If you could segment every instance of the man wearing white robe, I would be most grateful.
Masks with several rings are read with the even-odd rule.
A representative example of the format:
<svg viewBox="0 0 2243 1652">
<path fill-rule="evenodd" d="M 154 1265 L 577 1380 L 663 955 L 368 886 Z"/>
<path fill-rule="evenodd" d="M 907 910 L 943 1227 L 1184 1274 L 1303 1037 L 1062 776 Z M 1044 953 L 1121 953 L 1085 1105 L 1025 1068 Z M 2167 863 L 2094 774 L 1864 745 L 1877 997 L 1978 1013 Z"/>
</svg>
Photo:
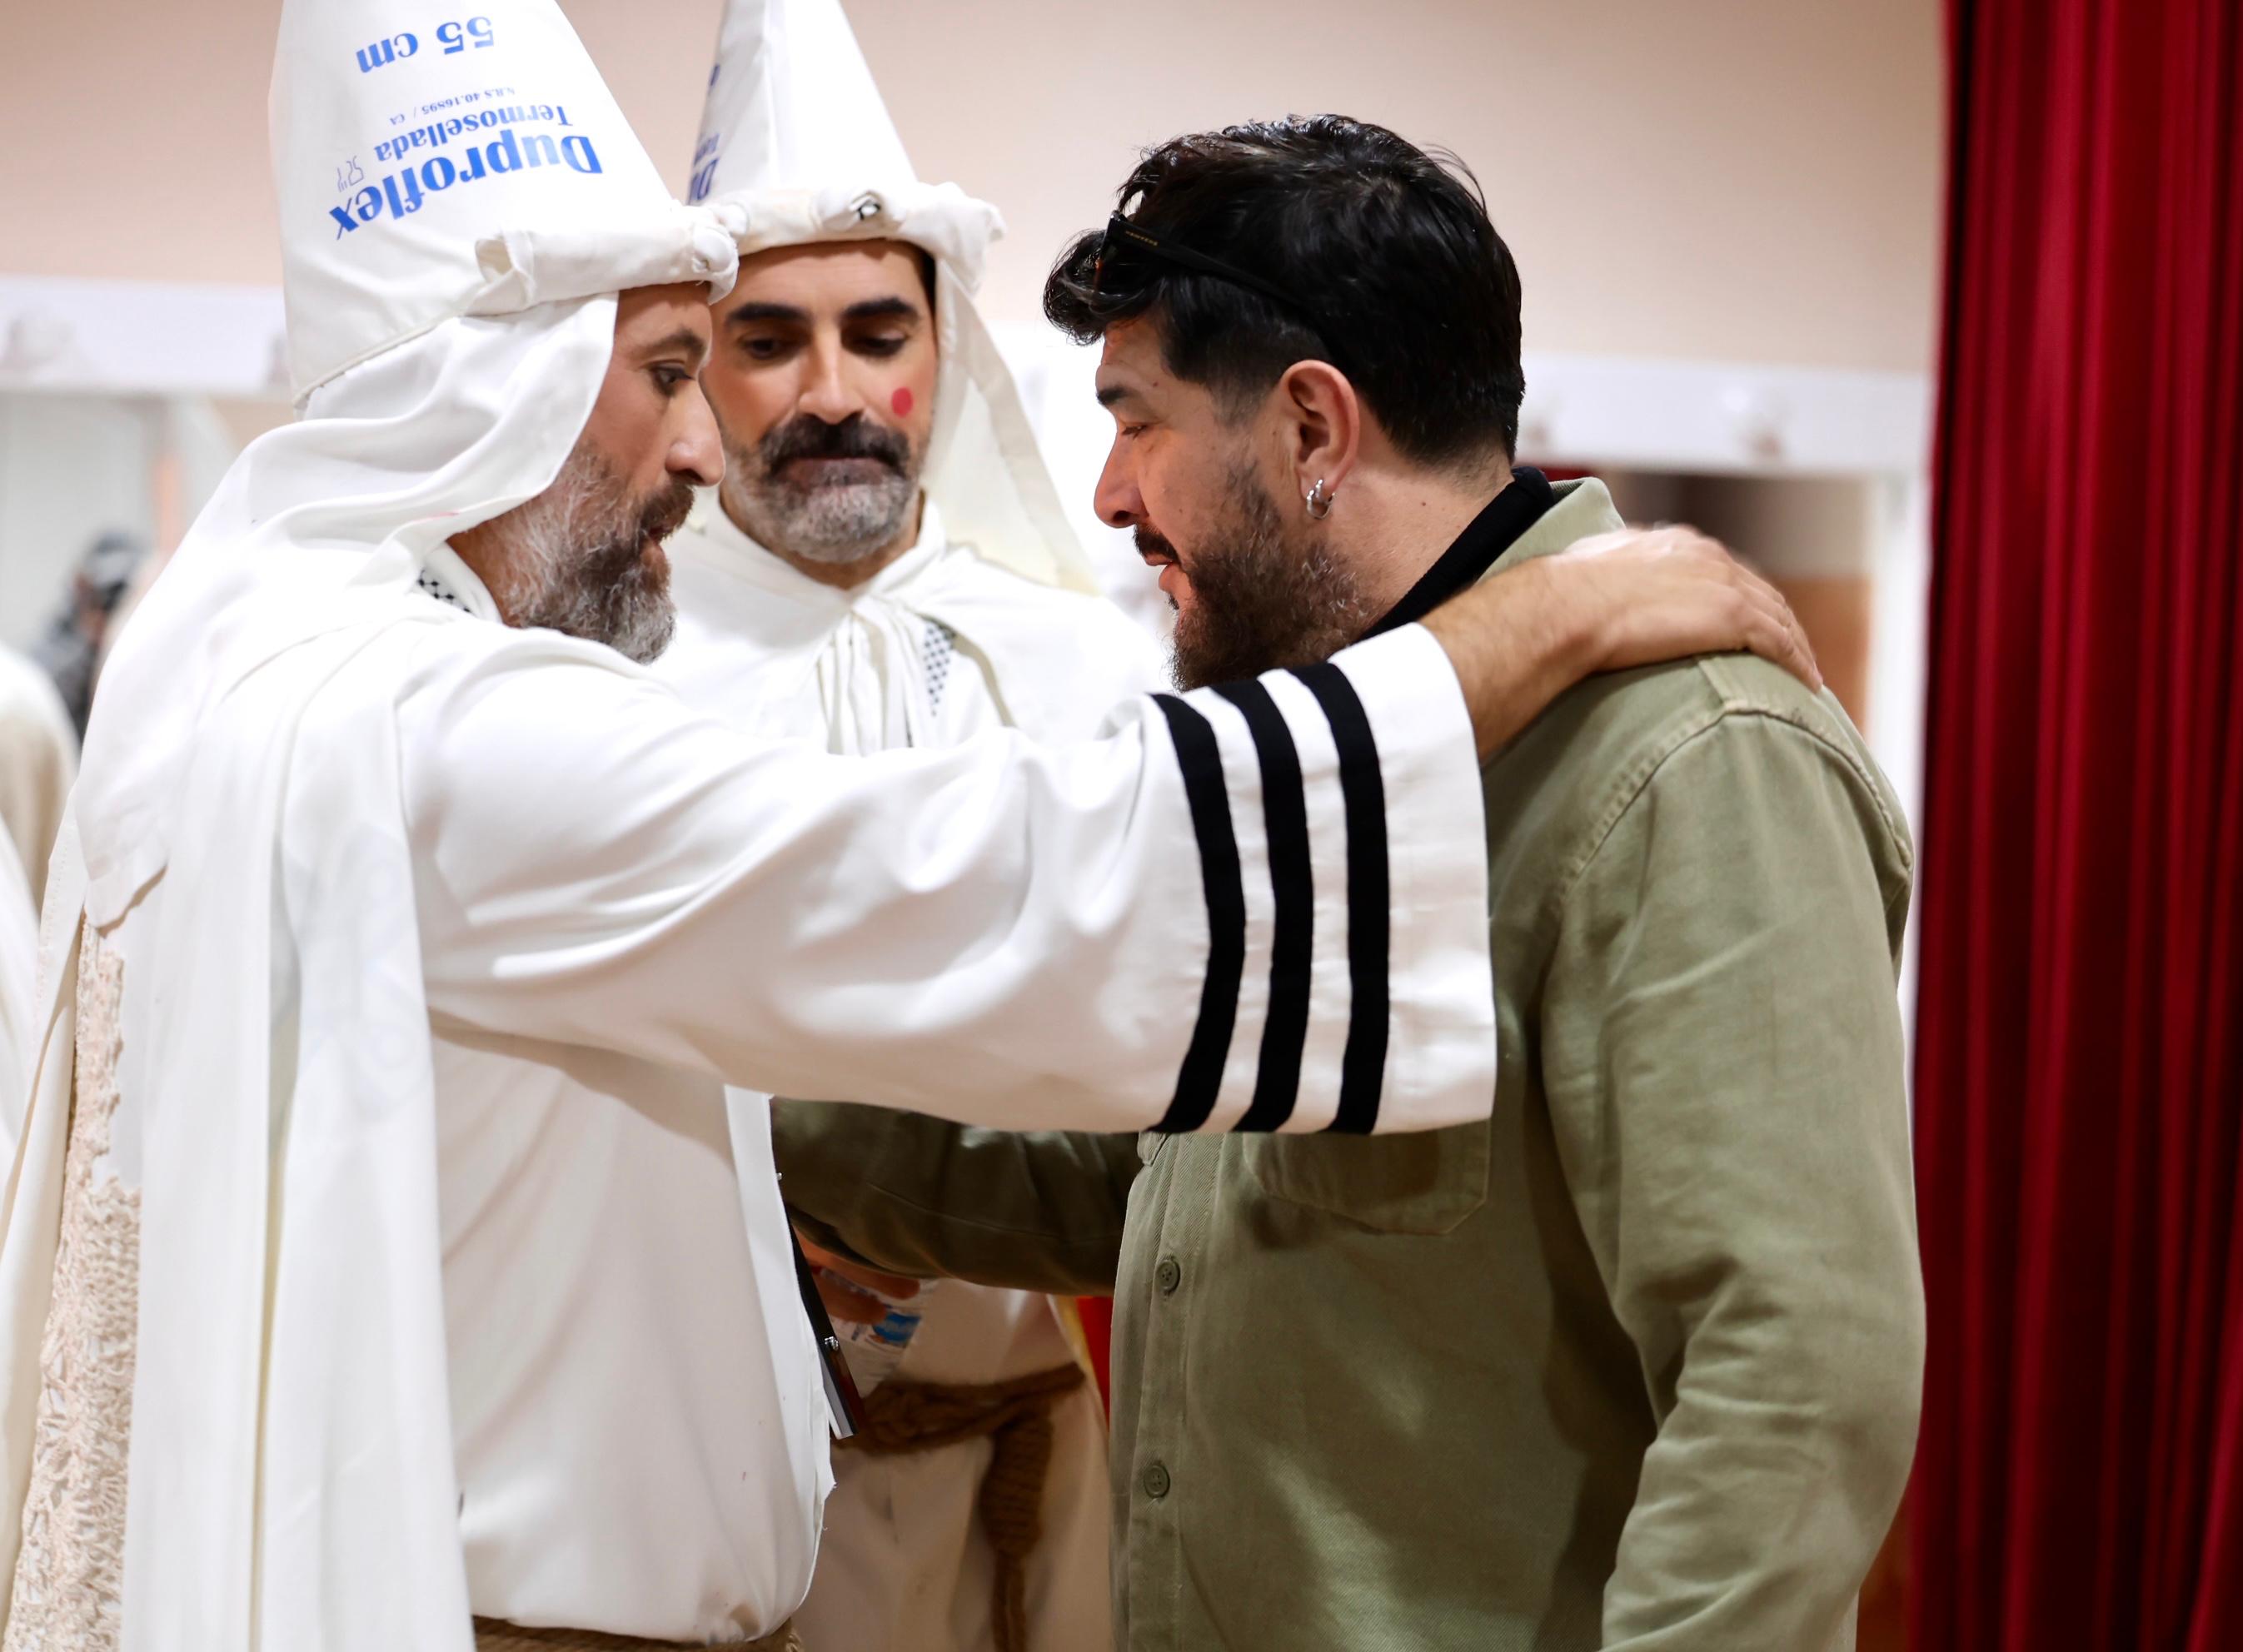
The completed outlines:
<svg viewBox="0 0 2243 1652">
<path fill-rule="evenodd" d="M 1290 765 L 1216 692 L 1123 706 L 1101 741 L 1043 749 L 1001 732 L 953 750 L 844 759 L 754 742 L 691 712 L 641 668 L 668 633 L 662 540 L 680 492 L 719 473 L 715 431 L 695 380 L 740 228 L 671 201 L 551 0 L 488 0 L 468 20 L 406 0 L 284 0 L 272 108 L 298 422 L 259 439 L 229 473 L 111 658 L 50 876 L 33 1081 L 0 1201 L 0 1454 L 15 1520 L 0 1520 L 5 1647 L 141 1652 L 459 1652 L 480 1645 L 782 1642 L 807 1581 L 826 1475 L 818 1372 L 770 1164 L 766 1116 L 723 1090 L 867 1096 L 1003 1127 L 1235 1127 L 1255 1099 L 1273 943 L 1256 914 L 1210 909 L 1187 869 L 1212 856 L 1268 886 L 1267 807 L 1340 835 L 1375 785 L 1391 857 L 1385 1014 L 1401 1032 L 1376 1100 L 1378 1128 L 1439 1127 L 1485 1108 L 1494 1058 L 1475 753 L 1502 742 L 1580 672 L 1721 642 L 1795 653 L 1796 628 L 1763 588 L 1714 558 L 1660 552 L 1573 562 L 1348 654 L 1324 675 L 1233 686 L 1277 707 Z M 570 1071 L 594 1099 L 562 1112 L 491 1098 L 481 1060 Z M 1349 1018 L 1359 998 L 1345 942 L 1319 937 L 1304 962 L 1318 1013 Z M 1333 1075 L 1312 1058 L 1290 1129 L 1327 1125 Z M 1311 870 L 1337 912 L 1363 894 L 1328 853 Z"/>
<path fill-rule="evenodd" d="M 952 745 L 1005 725 L 1053 741 L 1094 735 L 1115 702 L 1166 684 L 1161 654 L 1145 634 L 1100 597 L 970 294 L 997 222 L 984 205 L 919 185 L 837 0 L 732 0 L 722 28 L 697 188 L 746 220 L 739 283 L 712 311 L 713 353 L 701 379 L 725 441 L 726 478 L 670 543 L 680 628 L 657 668 L 690 703 L 754 735 L 807 739 L 836 754 Z M 816 1579 L 796 1619 L 807 1645 L 867 1652 L 1011 1652 L 1015 1646 L 1095 1652 L 1109 1643 L 1104 1412 L 1077 1362 L 1081 1328 L 1071 1301 L 955 1281 L 913 1302 L 923 1317 L 893 1376 L 867 1395 L 889 1450 L 838 1454 Z M 993 1534 L 980 1500 L 1000 1453 L 990 1434 L 953 1437 L 972 1415 L 1005 1416 L 1003 1474 L 1012 1474 L 1029 1430 L 1051 1434 L 1025 1520 L 1017 1487 L 993 1486 L 1004 1528 Z M 800 223 L 786 207 L 823 192 L 858 203 L 847 239 Z M 828 1279 L 837 1314 L 849 1313 L 847 1285 Z M 915 1420 L 936 1442 L 910 1444 Z"/>
</svg>

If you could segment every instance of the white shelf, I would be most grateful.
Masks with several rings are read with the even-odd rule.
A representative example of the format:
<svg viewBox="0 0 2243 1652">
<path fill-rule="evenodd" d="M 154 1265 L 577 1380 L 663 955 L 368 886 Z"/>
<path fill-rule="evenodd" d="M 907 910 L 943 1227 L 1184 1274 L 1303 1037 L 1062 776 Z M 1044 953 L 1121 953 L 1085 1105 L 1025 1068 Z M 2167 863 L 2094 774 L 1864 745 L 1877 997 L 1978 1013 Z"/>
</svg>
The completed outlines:
<svg viewBox="0 0 2243 1652">
<path fill-rule="evenodd" d="M 0 391 L 51 391 L 77 394 L 227 396 L 286 400 L 283 308 L 278 288 L 0 276 Z"/>
</svg>

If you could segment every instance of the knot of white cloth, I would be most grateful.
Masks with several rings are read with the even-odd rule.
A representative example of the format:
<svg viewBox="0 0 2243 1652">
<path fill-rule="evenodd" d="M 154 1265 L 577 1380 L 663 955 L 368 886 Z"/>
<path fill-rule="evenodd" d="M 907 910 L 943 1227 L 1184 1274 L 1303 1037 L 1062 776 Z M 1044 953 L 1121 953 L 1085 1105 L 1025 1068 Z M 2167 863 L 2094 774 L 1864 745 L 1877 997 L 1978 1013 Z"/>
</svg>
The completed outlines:
<svg viewBox="0 0 2243 1652">
<path fill-rule="evenodd" d="M 934 668 L 938 656 L 946 667 L 949 643 L 947 629 L 893 595 L 869 590 L 858 595 L 829 635 L 815 662 L 818 688 L 832 750 L 842 755 L 859 755 L 907 746 L 922 747 L 931 743 L 940 707 L 940 680 Z"/>
</svg>

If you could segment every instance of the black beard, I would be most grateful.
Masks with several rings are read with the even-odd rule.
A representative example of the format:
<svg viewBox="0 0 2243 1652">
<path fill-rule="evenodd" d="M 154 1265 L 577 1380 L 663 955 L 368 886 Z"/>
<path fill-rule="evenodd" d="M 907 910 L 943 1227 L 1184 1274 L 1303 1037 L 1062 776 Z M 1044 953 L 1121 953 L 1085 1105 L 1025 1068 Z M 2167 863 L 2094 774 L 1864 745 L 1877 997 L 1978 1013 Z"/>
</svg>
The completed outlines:
<svg viewBox="0 0 2243 1652">
<path fill-rule="evenodd" d="M 1192 586 L 1193 601 L 1180 612 L 1172 641 L 1172 671 L 1179 688 L 1191 689 L 1319 662 L 1357 640 L 1373 620 L 1353 574 L 1333 556 L 1325 536 L 1307 527 L 1290 534 L 1285 521 L 1249 466 L 1233 465 L 1223 492 L 1234 507 L 1209 527 L 1187 558 L 1148 527 L 1135 531 L 1139 550 L 1176 558 Z"/>
</svg>

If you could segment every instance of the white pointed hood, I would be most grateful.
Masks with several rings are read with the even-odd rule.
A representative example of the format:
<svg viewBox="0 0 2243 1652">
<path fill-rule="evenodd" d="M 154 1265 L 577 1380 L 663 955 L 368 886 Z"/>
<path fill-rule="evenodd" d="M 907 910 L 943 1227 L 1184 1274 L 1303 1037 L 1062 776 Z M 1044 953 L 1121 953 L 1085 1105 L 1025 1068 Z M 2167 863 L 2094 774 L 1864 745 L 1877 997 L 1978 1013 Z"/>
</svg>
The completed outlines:
<svg viewBox="0 0 2243 1652">
<path fill-rule="evenodd" d="M 838 0 L 728 0 L 693 165 L 690 198 L 714 206 L 736 225 L 742 256 L 777 247 L 845 239 L 899 239 L 926 250 L 937 262 L 936 321 L 941 369 L 925 483 L 955 540 L 1034 581 L 1084 591 L 1097 588 L 1036 444 L 1014 380 L 973 301 L 990 245 L 1004 231 L 999 212 L 950 184 L 927 185 L 918 180 Z"/>
<path fill-rule="evenodd" d="M 536 494 L 554 478 L 583 430 L 610 359 L 617 292 L 644 285 L 705 280 L 714 298 L 731 289 L 737 225 L 670 198 L 554 0 L 482 0 L 469 12 L 426 0 L 283 0 L 272 92 L 273 165 L 282 218 L 289 351 L 301 418 L 257 440 L 239 456 L 120 639 L 98 688 L 77 796 L 97 921 L 107 921 L 165 862 L 169 806 L 192 730 L 219 695 L 279 652 L 411 589 L 423 561 L 451 535 Z"/>
<path fill-rule="evenodd" d="M 298 400 L 347 367 L 455 316 L 501 314 L 627 287 L 686 280 L 729 285 L 730 246 L 710 215 L 693 213 L 672 199 L 565 17 L 550 0 L 494 0 L 468 10 L 427 0 L 306 0 L 284 7 L 272 91 L 274 174 L 281 216 L 290 372 Z"/>
</svg>

